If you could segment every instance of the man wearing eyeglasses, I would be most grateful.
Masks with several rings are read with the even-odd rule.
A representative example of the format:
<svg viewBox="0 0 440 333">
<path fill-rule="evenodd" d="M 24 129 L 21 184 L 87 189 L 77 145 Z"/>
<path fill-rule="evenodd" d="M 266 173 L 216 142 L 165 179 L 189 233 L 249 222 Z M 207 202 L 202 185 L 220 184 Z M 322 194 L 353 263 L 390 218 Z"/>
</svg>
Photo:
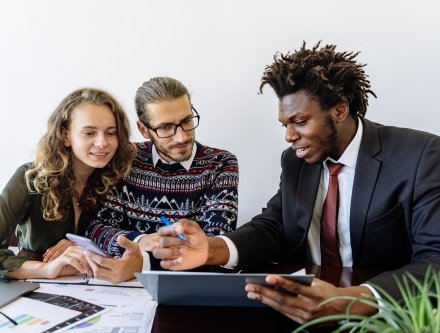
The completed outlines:
<svg viewBox="0 0 440 333">
<path fill-rule="evenodd" d="M 137 125 L 140 132 L 148 141 L 135 144 L 137 152 L 130 174 L 117 184 L 107 197 L 97 216 L 88 229 L 86 235 L 112 256 L 121 257 L 121 260 L 101 257 L 90 253 L 91 263 L 95 276 L 116 282 L 122 281 L 133 277 L 133 272 L 141 271 L 138 249 L 130 241 L 137 242 L 141 251 L 150 251 L 155 248 L 159 240 L 157 230 L 164 225 L 160 218 L 166 217 L 172 222 L 184 218 L 196 221 L 207 236 L 216 236 L 234 230 L 236 226 L 238 203 L 238 165 L 236 157 L 227 151 L 202 145 L 195 140 L 195 130 L 199 123 L 201 117 L 192 105 L 188 91 L 182 83 L 174 79 L 166 77 L 155 77 L 146 82 L 136 92 L 135 103 L 138 119 Z M 144 255 L 143 269 L 148 269 L 149 261 Z M 152 269 L 160 269 L 158 262 L 151 261 Z M 128 239 L 123 238 L 118 241 L 120 234 Z"/>
</svg>

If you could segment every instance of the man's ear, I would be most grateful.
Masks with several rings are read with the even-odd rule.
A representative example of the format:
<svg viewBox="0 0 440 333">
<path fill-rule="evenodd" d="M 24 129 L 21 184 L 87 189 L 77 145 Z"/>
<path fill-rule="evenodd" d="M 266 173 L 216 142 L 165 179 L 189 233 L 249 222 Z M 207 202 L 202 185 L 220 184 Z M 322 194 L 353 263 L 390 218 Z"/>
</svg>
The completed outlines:
<svg viewBox="0 0 440 333">
<path fill-rule="evenodd" d="M 137 125 L 138 129 L 144 138 L 148 140 L 149 138 L 150 140 L 148 130 L 144 124 L 140 121 L 137 121 Z"/>
<path fill-rule="evenodd" d="M 341 122 L 345 120 L 350 113 L 349 111 L 349 107 L 347 103 L 348 102 L 342 101 L 340 102 L 338 102 L 334 107 L 334 111 L 335 121 L 337 122 Z"/>
<path fill-rule="evenodd" d="M 71 144 L 70 140 L 68 136 L 69 130 L 64 127 L 63 126 L 61 135 L 62 137 L 62 141 L 65 147 L 70 147 L 71 145 Z"/>
</svg>

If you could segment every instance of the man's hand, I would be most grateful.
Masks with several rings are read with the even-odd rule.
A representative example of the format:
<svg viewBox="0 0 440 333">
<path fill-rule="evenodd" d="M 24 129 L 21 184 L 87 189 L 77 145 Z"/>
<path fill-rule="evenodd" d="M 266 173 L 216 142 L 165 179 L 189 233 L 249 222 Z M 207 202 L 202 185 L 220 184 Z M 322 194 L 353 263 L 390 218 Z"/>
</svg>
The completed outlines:
<svg viewBox="0 0 440 333">
<path fill-rule="evenodd" d="M 134 278 L 134 272 L 138 272 L 142 271 L 143 259 L 141 251 L 137 243 L 131 241 L 123 236 L 119 236 L 117 240 L 119 245 L 120 246 L 126 249 L 122 257 L 108 258 L 104 257 L 89 251 L 86 252 L 87 259 L 93 271 L 93 277 L 109 281 L 115 284 Z"/>
<path fill-rule="evenodd" d="M 138 242 L 141 251 L 153 251 L 159 244 L 159 242 L 160 238 L 158 233 L 153 233 L 149 234 L 146 234 L 142 236 Z"/>
<path fill-rule="evenodd" d="M 346 313 L 350 300 L 336 300 L 319 306 L 322 302 L 332 297 L 339 296 L 350 296 L 357 297 L 363 295 L 372 295 L 371 291 L 367 288 L 362 286 L 343 288 L 338 288 L 331 284 L 319 279 L 314 279 L 311 286 L 306 286 L 291 280 L 275 275 L 268 275 L 265 281 L 275 287 L 281 288 L 293 294 L 287 294 L 270 287 L 257 284 L 247 284 L 245 288 L 248 293 L 248 298 L 262 302 L 301 324 L 321 316 Z M 350 309 L 350 313 L 370 315 L 375 313 L 376 309 L 357 301 Z"/>
<path fill-rule="evenodd" d="M 67 248 L 71 246 L 75 246 L 75 243 L 67 239 L 62 239 L 55 245 L 47 249 L 45 253 L 43 255 L 43 262 L 49 262 L 57 258 L 64 253 L 64 252 Z"/>
<path fill-rule="evenodd" d="M 200 227 L 196 222 L 184 219 L 182 219 L 170 226 L 161 227 L 158 231 L 160 238 L 159 245 L 153 250 L 153 254 L 157 259 L 161 259 L 161 266 L 166 269 L 175 270 L 185 270 L 195 268 L 206 264 L 208 259 L 209 245 L 208 238 Z M 176 235 L 181 233 L 185 234 L 186 240 L 183 240 Z"/>
</svg>

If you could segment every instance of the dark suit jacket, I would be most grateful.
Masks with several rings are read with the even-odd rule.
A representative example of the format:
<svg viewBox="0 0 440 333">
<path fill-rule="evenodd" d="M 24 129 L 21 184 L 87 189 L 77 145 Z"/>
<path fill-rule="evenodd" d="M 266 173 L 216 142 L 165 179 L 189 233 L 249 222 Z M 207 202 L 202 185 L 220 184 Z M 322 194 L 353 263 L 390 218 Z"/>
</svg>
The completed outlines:
<svg viewBox="0 0 440 333">
<path fill-rule="evenodd" d="M 356 166 L 351 205 L 350 222 L 350 232 L 353 260 L 353 266 L 373 268 L 384 270 L 399 270 L 394 272 L 399 275 L 405 269 L 416 275 L 423 275 L 429 263 L 440 264 L 440 138 L 432 134 L 408 129 L 379 125 L 363 119 L 364 130 Z M 234 232 L 226 234 L 237 246 L 239 257 L 238 268 L 248 267 L 271 261 L 305 261 L 305 248 L 321 174 L 322 165 L 309 165 L 302 159 L 297 158 L 295 152 L 290 148 L 282 153 L 282 173 L 278 192 L 268 203 L 265 211 Z M 392 294 L 398 295 L 392 273 L 385 273 L 371 280 L 372 283 L 384 288 Z"/>
</svg>

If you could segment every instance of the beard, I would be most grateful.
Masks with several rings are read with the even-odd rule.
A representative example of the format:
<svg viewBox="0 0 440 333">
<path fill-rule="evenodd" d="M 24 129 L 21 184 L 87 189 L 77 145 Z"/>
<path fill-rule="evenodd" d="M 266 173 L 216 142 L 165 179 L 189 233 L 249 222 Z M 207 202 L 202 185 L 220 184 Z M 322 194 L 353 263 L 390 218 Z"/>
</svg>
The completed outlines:
<svg viewBox="0 0 440 333">
<path fill-rule="evenodd" d="M 161 157 L 166 157 L 171 160 L 177 162 L 183 162 L 189 160 L 191 157 L 194 144 L 195 138 L 193 137 L 183 143 L 175 144 L 166 147 L 157 142 L 157 140 L 151 136 L 150 139 L 155 146 L 157 151 Z M 173 152 L 173 149 L 183 145 L 187 145 L 185 146 L 190 147 L 184 151 Z"/>
<path fill-rule="evenodd" d="M 329 114 L 326 118 L 326 122 L 327 134 L 325 140 L 322 141 L 323 149 L 322 161 L 321 162 L 325 160 L 327 157 L 331 157 L 337 160 L 339 158 L 337 150 L 337 132 L 336 127 L 331 116 Z"/>
</svg>

